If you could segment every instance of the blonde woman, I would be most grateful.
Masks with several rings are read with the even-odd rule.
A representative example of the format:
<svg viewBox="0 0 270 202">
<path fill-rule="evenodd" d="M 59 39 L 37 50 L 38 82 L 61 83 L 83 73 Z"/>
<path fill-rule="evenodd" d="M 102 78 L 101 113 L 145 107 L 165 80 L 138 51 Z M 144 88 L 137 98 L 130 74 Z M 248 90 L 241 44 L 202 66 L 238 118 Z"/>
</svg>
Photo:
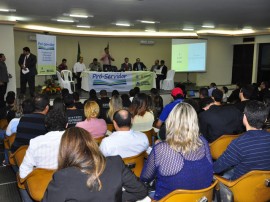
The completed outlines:
<svg viewBox="0 0 270 202">
<path fill-rule="evenodd" d="M 210 186 L 213 178 L 213 172 L 211 155 L 209 149 L 208 143 L 203 137 L 199 135 L 199 131 L 197 114 L 191 105 L 185 103 L 181 103 L 176 105 L 169 115 L 166 121 L 166 141 L 157 144 L 153 148 L 143 169 L 141 176 L 141 180 L 145 182 L 150 182 L 156 178 L 156 189 L 153 197 L 156 201 L 160 199 L 176 189 L 184 189 L 193 190 L 202 189 Z"/>
<path fill-rule="evenodd" d="M 106 123 L 107 123 L 111 124 L 112 122 L 114 113 L 119 110 L 123 108 L 121 96 L 120 98 L 120 95 L 113 95 L 109 103 L 109 108 L 107 116 Z"/>
<path fill-rule="evenodd" d="M 98 104 L 94 101 L 87 101 L 84 107 L 84 113 L 86 118 L 84 121 L 80 122 L 77 123 L 76 126 L 82 128 L 86 130 L 95 138 L 97 138 L 105 135 L 107 130 L 107 125 L 104 119 L 100 119 L 96 118 L 98 117 L 100 112 L 100 108 Z"/>
<path fill-rule="evenodd" d="M 62 137 L 59 150 L 58 161 L 58 170 L 54 175 L 52 180 L 49 185 L 42 201 L 45 202 L 81 201 L 101 202 L 136 201 L 146 197 L 147 193 L 147 190 L 143 183 L 137 180 L 136 176 L 125 166 L 120 156 L 104 157 L 98 147 L 91 135 L 85 129 L 74 127 L 66 130 Z M 122 187 L 126 190 L 122 192 Z"/>
</svg>

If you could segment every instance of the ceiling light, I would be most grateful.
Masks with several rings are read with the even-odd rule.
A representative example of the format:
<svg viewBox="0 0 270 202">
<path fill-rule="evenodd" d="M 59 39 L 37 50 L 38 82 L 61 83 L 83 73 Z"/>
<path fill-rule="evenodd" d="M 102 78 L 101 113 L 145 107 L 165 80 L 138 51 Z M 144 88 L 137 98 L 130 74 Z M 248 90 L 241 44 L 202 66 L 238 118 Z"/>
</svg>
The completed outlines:
<svg viewBox="0 0 270 202">
<path fill-rule="evenodd" d="M 215 26 L 213 25 L 202 25 L 203 28 L 215 28 Z"/>
<path fill-rule="evenodd" d="M 186 31 L 194 31 L 194 28 L 184 28 L 181 30 Z"/>
<path fill-rule="evenodd" d="M 69 14 L 70 17 L 83 18 L 88 18 L 90 16 L 78 14 Z"/>
<path fill-rule="evenodd" d="M 196 34 L 215 34 L 230 35 L 237 35 L 250 34 L 255 32 L 252 30 L 201 30 L 196 32 L 198 33 Z"/>
<path fill-rule="evenodd" d="M 58 19 L 55 21 L 62 22 L 73 23 L 75 21 L 73 20 L 62 19 Z"/>
<path fill-rule="evenodd" d="M 156 30 L 150 29 L 146 29 L 145 32 L 156 32 Z"/>
<path fill-rule="evenodd" d="M 16 12 L 16 9 L 0 9 L 0 12 Z"/>
<path fill-rule="evenodd" d="M 158 22 L 152 21 L 150 21 L 140 20 L 141 23 L 152 24 L 154 24 Z"/>
<path fill-rule="evenodd" d="M 135 36 L 144 37 L 142 36 L 153 37 L 195 37 L 199 36 L 195 33 L 175 32 L 128 32 L 120 32 L 92 31 L 81 30 L 67 29 L 62 29 L 58 28 L 41 26 L 33 25 L 24 25 L 26 26 L 22 26 L 22 28 L 38 31 L 37 30 L 43 31 L 47 31 L 57 33 L 67 33 L 71 34 L 88 35 L 88 36 L 91 35 L 97 36 L 95 35 L 104 36 Z"/>
<path fill-rule="evenodd" d="M 245 27 L 241 30 L 246 31 L 252 31 L 254 30 L 250 27 Z"/>
<path fill-rule="evenodd" d="M 122 26 L 129 27 L 131 25 L 127 23 L 117 23 L 114 25 L 118 26 Z"/>
<path fill-rule="evenodd" d="M 90 28 L 92 26 L 86 25 L 78 25 L 75 27 L 82 28 Z"/>
</svg>

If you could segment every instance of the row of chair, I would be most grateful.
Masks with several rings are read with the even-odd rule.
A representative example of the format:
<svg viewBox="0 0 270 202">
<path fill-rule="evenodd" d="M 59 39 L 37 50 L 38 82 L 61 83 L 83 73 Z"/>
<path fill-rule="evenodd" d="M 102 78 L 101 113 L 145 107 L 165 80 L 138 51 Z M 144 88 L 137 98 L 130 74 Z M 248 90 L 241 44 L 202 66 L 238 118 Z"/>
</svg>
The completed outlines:
<svg viewBox="0 0 270 202">
<path fill-rule="evenodd" d="M 270 191 L 268 186 L 270 183 L 270 171 L 253 171 L 234 181 L 227 180 L 215 174 L 215 178 L 229 188 L 232 192 L 234 197 L 234 201 L 257 201 L 261 202 L 270 200 Z M 36 169 L 24 179 L 18 178 L 18 186 L 27 190 L 33 199 L 37 201 L 41 200 L 46 189 L 52 177 L 54 170 L 40 169 Z M 165 197 L 161 201 L 197 201 L 205 199 L 212 201 L 213 191 L 217 184 L 217 180 L 208 188 L 200 190 L 176 190 Z M 226 149 L 232 140 L 240 136 L 238 135 L 224 135 L 209 145 L 213 159 L 217 159 Z M 143 166 L 146 153 L 142 152 L 141 154 L 131 157 L 123 159 L 124 163 L 133 171 L 136 176 L 140 176 Z M 15 153 L 10 155 L 10 163 L 19 167 L 22 161 L 28 146 L 21 146 Z M 10 148 L 15 138 L 15 133 L 5 141 L 5 147 Z M 154 131 L 150 129 L 150 131 L 145 132 L 151 145 L 153 139 Z M 114 130 L 113 125 L 109 125 L 108 130 L 112 131 Z M 103 137 L 96 140 L 99 145 Z M 248 195 L 243 191 L 248 189 Z"/>
</svg>

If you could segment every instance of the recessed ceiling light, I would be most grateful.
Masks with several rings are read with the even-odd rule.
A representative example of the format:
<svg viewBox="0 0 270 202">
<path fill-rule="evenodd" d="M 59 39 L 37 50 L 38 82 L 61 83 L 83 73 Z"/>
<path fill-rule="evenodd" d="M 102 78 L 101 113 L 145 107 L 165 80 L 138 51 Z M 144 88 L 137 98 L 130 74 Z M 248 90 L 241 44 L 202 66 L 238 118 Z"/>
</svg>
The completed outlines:
<svg viewBox="0 0 270 202">
<path fill-rule="evenodd" d="M 75 27 L 82 28 L 90 28 L 92 26 L 86 25 L 78 25 Z"/>
<path fill-rule="evenodd" d="M 88 18 L 90 16 L 78 14 L 69 14 L 70 17 L 83 18 Z"/>
<path fill-rule="evenodd" d="M 116 26 L 122 26 L 129 27 L 131 25 L 127 23 L 115 23 Z"/>
<path fill-rule="evenodd" d="M 194 28 L 184 28 L 181 30 L 186 31 L 194 31 Z"/>
<path fill-rule="evenodd" d="M 0 12 L 16 12 L 16 9 L 0 9 Z"/>
<path fill-rule="evenodd" d="M 143 20 L 138 20 L 142 23 L 149 24 L 151 24 L 160 23 L 156 21 L 151 21 Z"/>
<path fill-rule="evenodd" d="M 203 28 L 215 28 L 215 26 L 213 25 L 202 25 Z"/>
<path fill-rule="evenodd" d="M 73 23 L 75 21 L 73 20 L 62 19 L 58 19 L 55 21 L 62 22 Z"/>
</svg>

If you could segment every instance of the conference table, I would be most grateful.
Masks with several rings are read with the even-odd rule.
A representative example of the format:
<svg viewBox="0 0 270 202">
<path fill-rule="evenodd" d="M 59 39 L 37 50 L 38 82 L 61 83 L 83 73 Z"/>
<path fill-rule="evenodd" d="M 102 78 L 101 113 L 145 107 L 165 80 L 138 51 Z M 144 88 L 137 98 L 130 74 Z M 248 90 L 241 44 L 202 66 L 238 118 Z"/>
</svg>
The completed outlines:
<svg viewBox="0 0 270 202">
<path fill-rule="evenodd" d="M 137 86 L 138 87 L 142 90 L 149 90 L 152 88 L 156 88 L 156 75 L 154 72 L 146 71 L 137 71 L 115 72 L 103 72 L 87 71 L 83 71 L 81 75 L 82 80 L 82 84 L 81 88 L 84 90 L 89 92 L 91 89 L 95 89 L 98 93 L 101 90 L 107 90 L 108 92 L 112 92 L 113 90 L 117 90 L 120 92 L 126 92 L 133 88 Z"/>
</svg>

